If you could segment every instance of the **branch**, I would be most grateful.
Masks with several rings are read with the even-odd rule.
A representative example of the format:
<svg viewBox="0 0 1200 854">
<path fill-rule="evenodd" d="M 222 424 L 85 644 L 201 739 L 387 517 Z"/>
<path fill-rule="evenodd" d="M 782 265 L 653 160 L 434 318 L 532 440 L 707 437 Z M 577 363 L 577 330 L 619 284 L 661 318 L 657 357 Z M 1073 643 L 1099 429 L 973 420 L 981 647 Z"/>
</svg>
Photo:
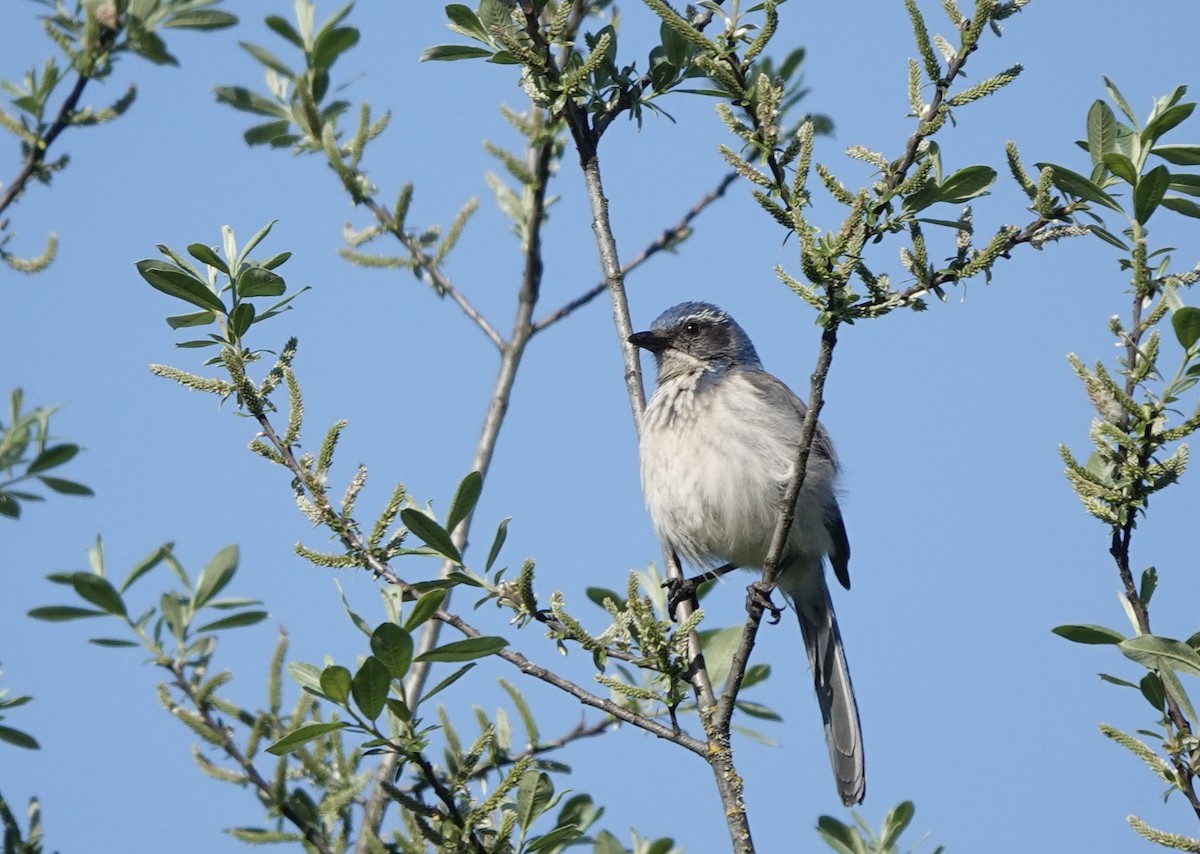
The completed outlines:
<svg viewBox="0 0 1200 854">
<path fill-rule="evenodd" d="M 258 771 L 255 765 L 241 750 L 233 740 L 230 729 L 212 716 L 209 704 L 201 700 L 184 672 L 182 662 L 175 662 L 165 667 L 173 674 L 175 684 L 195 707 L 206 728 L 219 738 L 221 749 L 243 770 L 248 780 L 260 791 L 262 799 L 275 808 L 304 835 L 305 841 L 320 854 L 333 854 L 333 849 L 328 846 L 325 836 L 316 828 L 309 824 L 301 814 L 295 811 L 287 799 L 279 799 L 272 786 Z"/>
<path fill-rule="evenodd" d="M 693 205 L 679 222 L 664 231 L 644 249 L 621 268 L 621 275 L 626 276 L 658 253 L 679 244 L 690 235 L 690 224 L 704 209 L 724 195 L 728 188 L 739 177 L 736 172 L 731 171 L 724 176 L 714 189 L 709 192 Z M 583 294 L 537 321 L 533 325 L 532 332 L 537 333 L 550 326 L 582 307 L 603 293 L 608 287 L 607 281 L 595 285 Z"/>
<path fill-rule="evenodd" d="M 81 72 L 46 133 L 29 146 L 29 153 L 17 175 L 0 196 L 0 215 L 10 206 L 22 192 L 30 179 L 43 163 L 50 147 L 57 138 L 71 123 L 71 117 L 85 88 L 91 77 Z"/>
<path fill-rule="evenodd" d="M 504 340 L 492 325 L 452 283 L 430 255 L 424 252 L 418 241 L 401 230 L 389 211 L 370 196 L 362 196 L 357 200 L 369 208 L 384 229 L 395 236 L 410 253 L 415 264 L 426 272 L 439 295 L 448 295 L 494 344 L 500 351 L 505 348 Z"/>
<path fill-rule="evenodd" d="M 795 506 L 805 480 L 808 462 L 824 402 L 823 393 L 837 339 L 838 320 L 834 319 L 823 331 L 817 363 L 811 377 L 808 406 L 806 410 L 795 463 L 781 503 L 781 507 L 764 565 L 762 578 L 750 585 L 768 593 L 774 588 L 780 568 L 780 562 L 795 515 Z M 716 715 L 718 726 L 729 728 L 735 703 L 754 645 L 763 614 L 763 604 L 758 597 L 750 596 L 748 609 L 749 615 L 731 663 L 726 685 L 719 702 Z M 828 289 L 831 304 L 834 297 L 834 287 Z"/>
</svg>

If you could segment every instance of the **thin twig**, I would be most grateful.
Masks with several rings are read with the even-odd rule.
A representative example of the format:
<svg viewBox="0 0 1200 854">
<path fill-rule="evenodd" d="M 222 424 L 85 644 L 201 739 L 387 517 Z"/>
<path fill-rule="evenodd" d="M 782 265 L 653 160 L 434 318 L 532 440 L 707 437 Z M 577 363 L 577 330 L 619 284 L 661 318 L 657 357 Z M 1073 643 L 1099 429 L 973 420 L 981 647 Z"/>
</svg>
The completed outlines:
<svg viewBox="0 0 1200 854">
<path fill-rule="evenodd" d="M 71 123 L 71 118 L 76 109 L 79 100 L 91 76 L 80 73 L 68 95 L 61 106 L 54 121 L 45 133 L 29 146 L 29 152 L 17 175 L 0 196 L 0 215 L 11 205 L 21 193 L 32 176 L 44 162 L 49 148 L 57 138 Z"/>
<path fill-rule="evenodd" d="M 652 242 L 637 255 L 624 264 L 621 269 L 622 276 L 626 276 L 659 252 L 677 245 L 689 235 L 691 222 L 711 204 L 722 197 L 739 175 L 732 171 L 725 175 L 716 187 L 695 203 L 678 223 L 666 229 Z M 532 332 L 537 333 L 559 321 L 590 302 L 608 289 L 607 281 L 598 283 L 584 293 L 534 323 Z"/>
<path fill-rule="evenodd" d="M 372 197 L 364 196 L 359 199 L 374 215 L 383 228 L 397 237 L 410 253 L 414 261 L 429 277 L 436 292 L 449 296 L 489 339 L 500 351 L 505 348 L 504 340 L 483 314 L 457 289 L 431 256 L 425 253 L 416 239 L 400 230 L 390 212 Z"/>
<path fill-rule="evenodd" d="M 242 769 L 247 779 L 261 794 L 265 801 L 278 809 L 284 817 L 303 833 L 305 841 L 321 854 L 333 854 L 324 835 L 295 810 L 287 799 L 279 799 L 274 788 L 259 772 L 255 765 L 241 750 L 232 737 L 231 730 L 213 717 L 209 704 L 201 699 L 184 672 L 182 663 L 176 662 L 166 666 L 173 676 L 175 684 L 194 706 L 204 725 L 219 741 L 221 749 Z"/>
</svg>

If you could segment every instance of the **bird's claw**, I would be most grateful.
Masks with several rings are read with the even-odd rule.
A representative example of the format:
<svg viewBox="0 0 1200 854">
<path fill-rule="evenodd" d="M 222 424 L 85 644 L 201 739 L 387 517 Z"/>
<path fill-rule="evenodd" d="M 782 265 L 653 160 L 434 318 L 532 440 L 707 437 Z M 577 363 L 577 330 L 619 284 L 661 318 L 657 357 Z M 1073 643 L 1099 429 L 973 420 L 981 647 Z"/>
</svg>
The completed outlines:
<svg viewBox="0 0 1200 854">
<path fill-rule="evenodd" d="M 695 602 L 697 590 L 702 580 L 695 578 L 679 578 L 673 577 L 665 580 L 662 585 L 668 592 L 667 605 L 667 610 L 674 621 L 677 606 L 686 600 Z"/>
<path fill-rule="evenodd" d="M 769 614 L 768 622 L 772 625 L 778 624 L 781 617 L 782 609 L 775 605 L 771 598 L 770 589 L 764 588 L 761 581 L 752 583 L 748 588 L 747 601 L 747 608 L 750 612 L 756 609 Z"/>
</svg>

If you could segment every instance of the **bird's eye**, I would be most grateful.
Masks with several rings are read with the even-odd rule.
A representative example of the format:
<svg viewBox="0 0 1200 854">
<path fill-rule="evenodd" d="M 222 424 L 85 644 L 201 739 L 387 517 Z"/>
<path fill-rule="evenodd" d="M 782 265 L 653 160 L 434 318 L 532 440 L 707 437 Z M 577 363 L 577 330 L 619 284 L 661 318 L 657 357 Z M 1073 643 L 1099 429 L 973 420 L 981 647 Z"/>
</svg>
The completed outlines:
<svg viewBox="0 0 1200 854">
<path fill-rule="evenodd" d="M 694 336 L 698 333 L 700 328 L 699 323 L 692 321 L 685 324 L 683 328 L 684 333 L 690 336 Z"/>
</svg>

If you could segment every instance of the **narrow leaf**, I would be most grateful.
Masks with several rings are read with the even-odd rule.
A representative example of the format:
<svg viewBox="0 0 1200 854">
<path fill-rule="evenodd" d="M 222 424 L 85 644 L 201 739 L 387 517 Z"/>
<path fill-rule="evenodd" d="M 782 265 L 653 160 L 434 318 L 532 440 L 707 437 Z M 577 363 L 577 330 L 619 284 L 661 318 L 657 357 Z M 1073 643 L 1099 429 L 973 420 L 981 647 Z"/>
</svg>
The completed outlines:
<svg viewBox="0 0 1200 854">
<path fill-rule="evenodd" d="M 76 572 L 71 574 L 71 584 L 80 597 L 110 614 L 123 617 L 127 614 L 124 603 L 120 595 L 110 582 L 102 576 L 84 572 Z"/>
<path fill-rule="evenodd" d="M 466 476 L 460 484 L 452 502 L 446 518 L 445 529 L 452 533 L 460 522 L 474 510 L 482 491 L 482 476 L 480 472 L 474 471 Z"/>
<path fill-rule="evenodd" d="M 225 309 L 220 299 L 203 283 L 173 265 L 154 260 L 142 260 L 135 265 L 140 275 L 154 288 L 171 296 L 202 308 L 224 313 Z"/>
<path fill-rule="evenodd" d="M 1180 641 L 1151 635 L 1143 635 L 1120 642 L 1119 647 L 1126 656 L 1148 667 L 1156 667 L 1155 658 L 1162 657 L 1171 668 L 1200 676 L 1200 656 L 1195 649 Z"/>
<path fill-rule="evenodd" d="M 988 166 L 976 165 L 959 170 L 944 180 L 939 186 L 937 192 L 937 200 L 941 202 L 961 203 L 984 194 L 996 179 L 997 171 Z"/>
<path fill-rule="evenodd" d="M 466 661 L 483 657 L 493 654 L 506 647 L 508 643 L 504 638 L 493 636 L 481 636 L 452 642 L 433 649 L 416 657 L 415 661 L 429 661 L 452 662 Z"/>
<path fill-rule="evenodd" d="M 49 622 L 62 622 L 85 618 L 100 616 L 105 616 L 108 612 L 72 606 L 44 606 L 29 610 L 28 617 Z"/>
<path fill-rule="evenodd" d="M 499 524 L 486 562 L 485 571 L 490 571 L 496 560 L 507 536 L 507 527 L 511 520 L 511 517 L 502 520 Z"/>
<path fill-rule="evenodd" d="M 1159 165 L 1141 177 L 1134 191 L 1134 217 L 1138 222 L 1145 224 L 1153 214 L 1163 199 L 1170 180 L 1170 175 L 1166 166 Z"/>
<path fill-rule="evenodd" d="M 446 595 L 446 589 L 434 589 L 423 594 L 414 604 L 404 627 L 409 633 L 424 624 L 441 605 Z"/>
<path fill-rule="evenodd" d="M 439 554 L 461 565 L 461 555 L 444 528 L 424 513 L 413 508 L 404 508 L 400 513 L 402 521 L 407 528 L 433 550 Z"/>
<path fill-rule="evenodd" d="M 1113 630 L 1102 626 L 1086 625 L 1062 625 L 1052 629 L 1053 633 L 1073 642 L 1087 644 L 1119 644 L 1125 640 L 1124 636 Z"/>
<path fill-rule="evenodd" d="M 489 49 L 466 45 L 438 45 L 426 49 L 419 57 L 419 61 L 423 62 L 430 61 L 453 61 L 476 58 L 491 57 L 495 52 Z"/>
<path fill-rule="evenodd" d="M 239 612 L 206 624 L 196 629 L 197 632 L 210 632 L 255 625 L 263 621 L 269 617 L 269 612 L 260 610 Z"/>
<path fill-rule="evenodd" d="M 193 607 L 198 609 L 204 606 L 226 587 L 237 571 L 239 556 L 239 547 L 235 544 L 227 546 L 217 553 L 203 569 L 197 581 L 193 599 Z"/>
<path fill-rule="evenodd" d="M 334 731 L 346 728 L 349 723 L 342 721 L 327 722 L 310 724 L 300 727 L 277 741 L 267 748 L 267 752 L 276 756 L 281 756 L 287 754 L 306 743 Z"/>
<path fill-rule="evenodd" d="M 66 463 L 76 456 L 80 450 L 79 446 L 72 444 L 60 444 L 45 448 L 27 468 L 27 474 L 36 474 Z"/>
</svg>

